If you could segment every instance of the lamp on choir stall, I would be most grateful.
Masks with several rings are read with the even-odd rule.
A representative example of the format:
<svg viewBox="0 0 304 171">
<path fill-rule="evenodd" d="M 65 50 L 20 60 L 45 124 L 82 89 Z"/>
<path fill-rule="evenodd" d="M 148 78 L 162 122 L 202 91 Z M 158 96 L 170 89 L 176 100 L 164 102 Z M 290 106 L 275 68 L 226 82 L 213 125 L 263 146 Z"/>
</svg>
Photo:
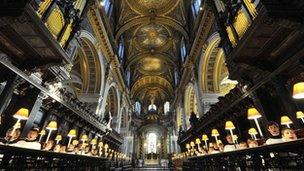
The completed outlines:
<svg viewBox="0 0 304 171">
<path fill-rule="evenodd" d="M 295 84 L 294 83 L 293 90 L 293 98 L 296 99 L 303 99 L 304 97 L 304 82 L 299 82 Z"/>
<path fill-rule="evenodd" d="M 77 140 L 73 140 L 72 143 L 75 147 L 76 146 L 79 144 L 79 141 Z"/>
<path fill-rule="evenodd" d="M 301 111 L 297 111 L 296 113 L 296 117 L 299 119 L 301 119 L 304 124 L 304 113 Z"/>
<path fill-rule="evenodd" d="M 250 134 L 253 140 L 254 138 L 256 140 L 257 139 L 256 136 L 258 133 L 256 129 L 255 128 L 251 128 L 248 130 L 248 134 Z"/>
<path fill-rule="evenodd" d="M 285 115 L 286 116 L 282 116 L 281 119 L 281 125 L 285 125 L 289 128 L 290 128 L 290 124 L 292 124 L 293 123 L 289 117 Z"/>
<path fill-rule="evenodd" d="M 55 139 L 57 145 L 62 139 L 62 136 L 58 134 Z"/>
<path fill-rule="evenodd" d="M 187 152 L 188 151 L 190 151 L 190 146 L 188 142 L 186 145 Z"/>
<path fill-rule="evenodd" d="M 260 127 L 258 120 L 258 118 L 261 118 L 262 116 L 256 108 L 252 107 L 253 108 L 249 108 L 247 112 L 248 118 L 250 120 L 254 120 L 255 123 L 258 129 L 260 136 L 263 136 L 263 134 Z"/>
<path fill-rule="evenodd" d="M 40 143 L 42 138 L 45 134 L 46 136 L 46 131 L 43 129 L 39 132 L 40 138 L 39 136 L 39 141 Z"/>
<path fill-rule="evenodd" d="M 191 140 L 190 145 L 192 149 L 193 151 L 194 149 L 195 143 L 192 141 Z"/>
<path fill-rule="evenodd" d="M 46 128 L 47 129 L 49 130 L 47 138 L 45 143 L 47 143 L 50 137 L 52 131 L 58 130 L 57 129 L 57 122 L 55 121 L 50 121 Z"/>
<path fill-rule="evenodd" d="M 76 129 L 71 129 L 68 134 L 67 137 L 68 135 L 69 139 L 67 147 L 69 147 L 69 146 L 71 142 L 72 138 L 76 137 Z"/>
<path fill-rule="evenodd" d="M 99 152 L 100 157 L 102 155 L 102 151 L 103 143 L 101 140 L 98 144 Z"/>
<path fill-rule="evenodd" d="M 207 149 L 208 149 L 207 141 L 209 140 L 208 136 L 205 134 L 202 135 L 202 139 L 205 143 L 206 150 Z"/>
<path fill-rule="evenodd" d="M 196 138 L 195 143 L 197 144 L 198 148 L 199 150 L 200 148 L 200 146 L 201 142 L 199 138 Z"/>
<path fill-rule="evenodd" d="M 97 139 L 95 138 L 91 140 L 90 144 L 93 146 L 97 144 Z"/>
<path fill-rule="evenodd" d="M 81 142 L 82 140 L 83 144 L 88 140 L 88 136 L 85 134 L 84 133 L 81 137 Z"/>
<path fill-rule="evenodd" d="M 19 122 L 20 123 L 21 120 L 27 120 L 29 117 L 29 110 L 25 108 L 21 108 L 12 116 L 16 119 L 17 119 L 16 123 L 14 124 L 17 126 L 13 126 L 13 130 L 12 130 L 11 134 L 12 136 L 17 128 Z"/>
<path fill-rule="evenodd" d="M 215 139 L 217 144 L 218 144 L 218 136 L 220 135 L 217 129 L 212 129 L 211 133 L 211 137 L 212 135 Z"/>
<path fill-rule="evenodd" d="M 235 128 L 235 127 L 232 121 L 226 121 L 225 125 L 225 129 L 228 130 L 229 130 L 230 133 L 233 141 L 235 144 L 235 141 L 233 131 Z"/>
</svg>

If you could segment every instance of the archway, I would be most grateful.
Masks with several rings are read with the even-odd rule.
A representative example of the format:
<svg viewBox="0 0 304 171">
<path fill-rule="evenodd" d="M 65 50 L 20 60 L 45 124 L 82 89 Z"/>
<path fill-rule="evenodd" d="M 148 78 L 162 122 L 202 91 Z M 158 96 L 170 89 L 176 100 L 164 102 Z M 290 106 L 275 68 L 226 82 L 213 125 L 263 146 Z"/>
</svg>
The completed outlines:
<svg viewBox="0 0 304 171">
<path fill-rule="evenodd" d="M 79 100 L 86 102 L 94 102 L 98 101 L 103 89 L 104 81 L 104 67 L 103 60 L 101 56 L 98 52 L 96 45 L 96 41 L 90 33 L 83 31 L 80 35 L 79 40 L 78 38 L 79 47 L 76 52 L 75 56 L 73 60 L 73 66 L 70 73 L 71 79 L 70 84 L 73 89 Z"/>
<path fill-rule="evenodd" d="M 184 99 L 184 104 L 185 116 L 185 120 L 186 124 L 185 125 L 187 129 L 190 128 L 190 124 L 189 120 L 191 112 L 193 112 L 198 115 L 198 103 L 197 96 L 194 89 L 194 85 L 191 83 L 189 83 L 187 87 L 186 87 Z"/>
<path fill-rule="evenodd" d="M 219 47 L 220 39 L 220 37 L 218 33 L 214 33 L 209 37 L 208 41 L 208 45 L 205 51 L 206 52 L 202 54 L 199 65 L 199 83 L 200 91 L 203 93 L 215 93 L 220 95 L 224 95 L 228 93 L 232 88 L 234 88 L 237 83 L 237 82 L 229 79 L 229 74 L 225 61 L 225 56 L 222 48 Z"/>
</svg>

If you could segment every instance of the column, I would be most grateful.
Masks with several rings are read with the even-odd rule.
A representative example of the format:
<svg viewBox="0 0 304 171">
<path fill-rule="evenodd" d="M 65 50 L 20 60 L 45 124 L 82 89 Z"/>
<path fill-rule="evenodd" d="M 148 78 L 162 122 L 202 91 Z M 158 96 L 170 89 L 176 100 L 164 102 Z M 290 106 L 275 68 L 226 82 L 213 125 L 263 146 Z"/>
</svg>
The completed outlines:
<svg viewBox="0 0 304 171">
<path fill-rule="evenodd" d="M 203 104 L 203 114 L 204 114 L 209 111 L 211 105 L 218 102 L 218 100 L 219 94 L 215 93 L 202 93 L 202 95 L 200 99 L 201 100 L 201 104 Z"/>
</svg>

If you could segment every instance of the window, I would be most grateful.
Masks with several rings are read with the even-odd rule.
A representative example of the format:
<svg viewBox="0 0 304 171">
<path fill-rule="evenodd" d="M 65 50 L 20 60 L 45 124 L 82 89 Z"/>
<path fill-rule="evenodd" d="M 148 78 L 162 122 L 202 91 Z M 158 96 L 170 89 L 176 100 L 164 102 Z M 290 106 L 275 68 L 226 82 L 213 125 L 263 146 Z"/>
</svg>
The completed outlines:
<svg viewBox="0 0 304 171">
<path fill-rule="evenodd" d="M 157 139 L 157 135 L 154 133 L 149 133 L 148 136 L 148 154 L 151 153 L 156 153 Z"/>
<path fill-rule="evenodd" d="M 156 105 L 152 104 L 148 106 L 148 110 L 156 110 L 157 109 Z"/>
<path fill-rule="evenodd" d="M 167 114 L 170 110 L 170 104 L 167 100 L 167 102 L 165 102 L 164 107 L 164 114 Z"/>
<path fill-rule="evenodd" d="M 175 70 L 175 74 L 174 72 L 175 76 L 174 74 L 175 78 L 174 82 L 175 80 L 175 86 L 177 86 L 179 82 L 179 74 L 176 68 Z"/>
<path fill-rule="evenodd" d="M 108 15 L 111 13 L 112 9 L 112 5 L 111 0 L 101 0 L 100 5 L 101 3 L 101 7 L 102 5 Z"/>
<path fill-rule="evenodd" d="M 181 47 L 180 48 L 181 52 L 180 50 L 182 62 L 184 63 L 185 62 L 186 52 L 187 54 L 186 49 L 186 45 L 183 37 L 181 41 Z"/>
<path fill-rule="evenodd" d="M 195 17 L 197 17 L 197 16 L 199 13 L 201 6 L 201 4 L 202 0 L 193 0 L 192 3 L 192 10 Z"/>
<path fill-rule="evenodd" d="M 121 38 L 121 40 L 118 47 L 118 56 L 121 63 L 124 57 L 124 48 L 123 41 Z"/>
<path fill-rule="evenodd" d="M 141 106 L 140 102 L 136 101 L 135 103 L 134 110 L 136 113 L 140 114 L 141 110 Z"/>
</svg>

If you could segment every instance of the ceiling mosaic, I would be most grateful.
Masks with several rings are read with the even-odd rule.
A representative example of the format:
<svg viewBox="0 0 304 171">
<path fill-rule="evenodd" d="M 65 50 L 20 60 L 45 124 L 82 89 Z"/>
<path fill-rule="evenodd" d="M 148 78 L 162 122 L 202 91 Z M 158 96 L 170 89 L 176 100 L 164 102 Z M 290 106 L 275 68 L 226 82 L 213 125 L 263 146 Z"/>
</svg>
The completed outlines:
<svg viewBox="0 0 304 171">
<path fill-rule="evenodd" d="M 126 0 L 121 2 L 119 12 L 119 18 L 116 31 L 117 35 L 115 37 L 116 41 L 123 40 L 125 47 L 126 55 L 126 59 L 124 63 L 125 70 L 129 70 L 131 73 L 131 95 L 134 100 L 138 100 L 142 102 L 143 106 L 149 105 L 152 101 L 157 105 L 163 105 L 164 102 L 171 99 L 173 95 L 175 86 L 174 73 L 176 69 L 180 69 L 182 64 L 180 60 L 180 42 L 183 37 L 187 36 L 187 26 L 185 18 L 186 11 L 181 12 L 179 11 L 185 9 L 184 1 L 178 0 Z"/>
</svg>

